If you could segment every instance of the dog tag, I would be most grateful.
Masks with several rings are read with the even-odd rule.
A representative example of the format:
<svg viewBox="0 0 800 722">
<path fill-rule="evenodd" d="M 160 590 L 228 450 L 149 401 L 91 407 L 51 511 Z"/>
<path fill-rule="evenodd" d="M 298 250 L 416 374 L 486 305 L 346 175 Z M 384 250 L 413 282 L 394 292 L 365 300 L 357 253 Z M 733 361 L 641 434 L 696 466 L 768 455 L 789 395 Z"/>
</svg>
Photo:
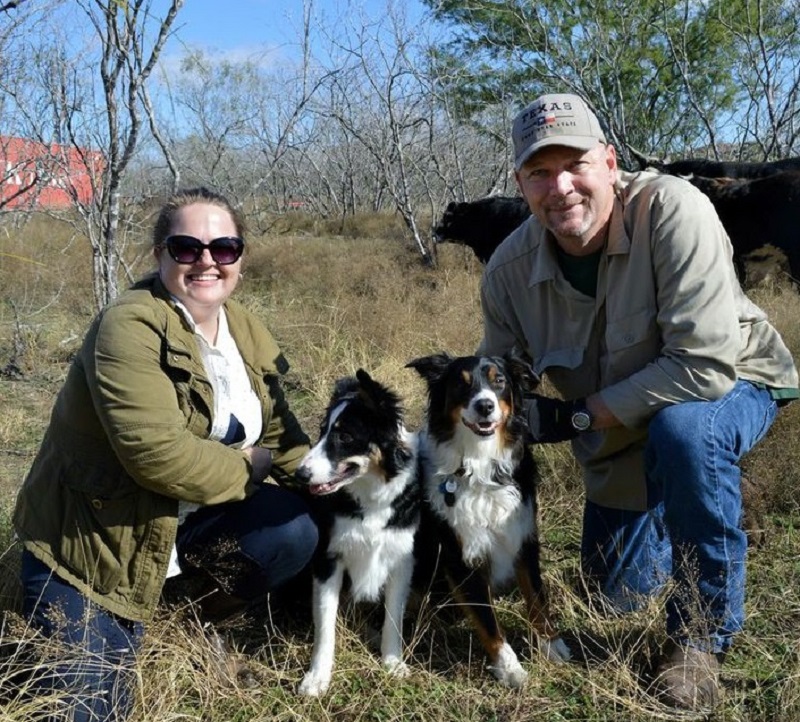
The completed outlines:
<svg viewBox="0 0 800 722">
<path fill-rule="evenodd" d="M 445 481 L 439 485 L 439 491 L 443 494 L 445 503 L 447 506 L 452 507 L 455 503 L 455 493 L 458 485 L 456 480 L 452 477 L 448 477 Z"/>
</svg>

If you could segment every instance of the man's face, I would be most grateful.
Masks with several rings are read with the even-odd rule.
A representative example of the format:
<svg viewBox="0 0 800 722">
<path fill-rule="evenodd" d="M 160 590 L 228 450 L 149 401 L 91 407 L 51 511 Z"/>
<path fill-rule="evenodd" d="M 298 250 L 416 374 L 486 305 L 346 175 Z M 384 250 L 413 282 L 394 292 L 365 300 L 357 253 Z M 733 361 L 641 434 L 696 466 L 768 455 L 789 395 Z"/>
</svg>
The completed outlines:
<svg viewBox="0 0 800 722">
<path fill-rule="evenodd" d="M 598 144 L 597 148 L 587 151 L 557 145 L 544 148 L 533 155 L 516 174 L 517 184 L 535 216 L 554 236 L 564 251 L 573 255 L 585 255 L 598 249 L 604 244 L 606 229 L 613 206 L 617 166 L 614 146 Z"/>
</svg>

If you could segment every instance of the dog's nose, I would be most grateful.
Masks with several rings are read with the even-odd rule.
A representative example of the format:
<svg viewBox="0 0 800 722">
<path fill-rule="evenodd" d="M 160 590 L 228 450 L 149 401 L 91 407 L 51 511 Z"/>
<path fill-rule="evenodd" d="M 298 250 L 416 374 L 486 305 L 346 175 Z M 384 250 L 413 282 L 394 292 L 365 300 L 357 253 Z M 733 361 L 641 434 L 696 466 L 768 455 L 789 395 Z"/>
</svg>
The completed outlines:
<svg viewBox="0 0 800 722">
<path fill-rule="evenodd" d="M 493 413 L 495 406 L 494 402 L 489 399 L 481 399 L 475 402 L 475 409 L 477 413 L 484 417 L 488 417 Z"/>
<path fill-rule="evenodd" d="M 302 465 L 297 468 L 295 472 L 295 478 L 298 482 L 306 484 L 310 481 L 311 475 L 309 468 Z"/>
</svg>

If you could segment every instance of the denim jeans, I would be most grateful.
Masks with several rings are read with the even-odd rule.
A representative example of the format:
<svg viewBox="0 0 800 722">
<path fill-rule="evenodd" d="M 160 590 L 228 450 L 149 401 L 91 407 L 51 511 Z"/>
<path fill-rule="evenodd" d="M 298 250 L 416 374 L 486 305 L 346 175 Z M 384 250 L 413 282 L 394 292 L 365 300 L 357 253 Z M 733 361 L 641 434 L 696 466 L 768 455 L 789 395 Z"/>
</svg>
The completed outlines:
<svg viewBox="0 0 800 722">
<path fill-rule="evenodd" d="M 48 719 L 52 722 L 100 722 L 124 720 L 130 711 L 133 667 L 143 634 L 143 624 L 123 619 L 92 603 L 79 591 L 59 578 L 29 552 L 24 550 L 21 576 L 24 589 L 23 613 L 45 636 L 58 640 L 62 644 L 52 665 L 45 665 L 28 687 L 35 693 L 50 694 L 60 707 Z M 318 532 L 305 504 L 299 496 L 277 486 L 265 484 L 245 500 L 204 507 L 192 513 L 180 527 L 177 542 L 179 557 L 187 569 L 201 568 L 215 578 L 228 593 L 246 600 L 258 600 L 297 574 L 309 563 L 317 544 Z"/>
<path fill-rule="evenodd" d="M 263 484 L 248 499 L 203 507 L 191 513 L 179 528 L 176 545 L 181 568 L 185 573 L 203 569 L 229 594 L 247 601 L 255 601 L 262 598 L 294 577 L 309 563 L 317 545 L 318 531 L 307 506 L 300 496 L 275 485 Z"/>
<path fill-rule="evenodd" d="M 29 694 L 50 696 L 52 702 L 47 719 L 53 722 L 95 722 L 125 719 L 131 706 L 130 686 L 132 681 L 135 656 L 143 635 L 143 624 L 123 619 L 92 603 L 78 590 L 58 577 L 45 565 L 26 550 L 22 554 L 23 613 L 42 634 L 59 641 L 60 647 L 53 651 L 53 658 L 43 662 L 33 674 L 28 686 Z"/>
<path fill-rule="evenodd" d="M 742 526 L 741 472 L 737 463 L 765 435 L 776 417 L 777 406 L 769 391 L 739 380 L 731 391 L 716 401 L 685 402 L 664 408 L 652 418 L 644 456 L 649 508 L 642 513 L 605 508 L 589 502 L 585 505 L 582 547 L 582 566 L 590 585 L 599 587 L 608 601 L 620 611 L 629 610 L 673 580 L 667 601 L 667 632 L 673 640 L 716 653 L 726 651 L 744 623 L 745 569 L 747 538 Z"/>
</svg>

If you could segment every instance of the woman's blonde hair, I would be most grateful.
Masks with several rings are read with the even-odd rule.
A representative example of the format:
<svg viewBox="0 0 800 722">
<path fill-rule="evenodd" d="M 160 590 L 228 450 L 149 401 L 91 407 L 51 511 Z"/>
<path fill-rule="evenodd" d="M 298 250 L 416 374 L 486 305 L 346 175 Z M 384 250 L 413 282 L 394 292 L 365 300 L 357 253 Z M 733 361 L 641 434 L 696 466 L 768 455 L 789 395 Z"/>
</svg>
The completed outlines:
<svg viewBox="0 0 800 722">
<path fill-rule="evenodd" d="M 161 246 L 169 235 L 175 213 L 181 208 L 198 203 L 213 205 L 225 210 L 230 216 L 236 227 L 237 234 L 240 238 L 244 238 L 246 230 L 245 222 L 242 216 L 223 195 L 210 190 L 204 187 L 198 187 L 179 190 L 170 197 L 162 207 L 155 223 L 152 236 L 154 248 Z"/>
</svg>

